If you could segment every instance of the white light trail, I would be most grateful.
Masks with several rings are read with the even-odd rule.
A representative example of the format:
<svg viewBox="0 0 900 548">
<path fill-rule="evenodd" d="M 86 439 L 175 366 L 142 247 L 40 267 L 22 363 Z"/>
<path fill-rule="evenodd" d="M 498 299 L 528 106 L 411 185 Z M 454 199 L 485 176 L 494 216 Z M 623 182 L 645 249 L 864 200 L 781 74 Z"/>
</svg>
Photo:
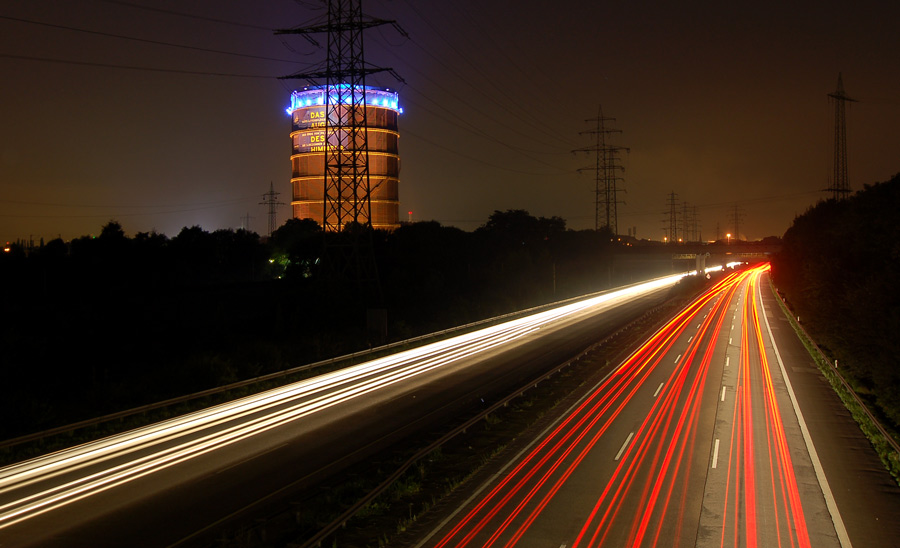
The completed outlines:
<svg viewBox="0 0 900 548">
<path fill-rule="evenodd" d="M 685 275 L 679 274 L 632 286 L 476 331 L 281 387 L 20 463 L 0 469 L 0 529 L 195 458 L 324 410 L 439 368 L 448 366 L 535 334 L 543 328 L 557 327 L 585 316 L 596 314 L 623 302 L 675 284 Z"/>
</svg>

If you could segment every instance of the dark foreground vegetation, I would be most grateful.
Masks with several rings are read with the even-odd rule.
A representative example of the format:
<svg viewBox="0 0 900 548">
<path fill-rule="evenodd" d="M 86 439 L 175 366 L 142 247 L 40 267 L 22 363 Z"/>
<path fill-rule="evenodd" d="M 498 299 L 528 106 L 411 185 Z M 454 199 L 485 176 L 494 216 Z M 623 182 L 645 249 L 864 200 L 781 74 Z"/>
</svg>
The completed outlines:
<svg viewBox="0 0 900 548">
<path fill-rule="evenodd" d="M 666 302 L 647 313 L 538 383 L 529 384 L 525 392 L 498 408 L 414 462 L 403 475 L 348 519 L 342 514 L 370 493 L 414 455 L 471 418 L 483 415 L 483 408 L 477 408 L 427 432 L 407 438 L 385 450 L 351 466 L 342 473 L 305 492 L 293 494 L 291 504 L 279 511 L 234 524 L 218 535 L 218 546 L 240 546 L 246 548 L 274 546 L 302 546 L 310 543 L 311 538 L 332 523 L 343 522 L 342 526 L 325 538 L 321 546 L 383 547 L 415 545 L 455 508 L 459 507 L 477 485 L 481 484 L 505 462 L 528 445 L 537 434 L 559 419 L 561 414 L 594 386 L 646 338 L 646 333 L 657 328 L 693 299 L 708 284 L 700 278 L 689 278 L 673 288 Z"/>
<path fill-rule="evenodd" d="M 117 222 L 107 223 L 97 237 L 82 237 L 67 243 L 57 239 L 30 250 L 15 247 L 0 254 L 0 286 L 3 290 L 0 326 L 0 418 L 0 440 L 367 348 L 380 342 L 366 330 L 366 308 L 371 306 L 350 283 L 335 284 L 335 275 L 323 267 L 323 235 L 316 222 L 290 219 L 265 242 L 249 231 L 184 229 L 173 238 L 150 232 L 128 237 Z M 405 225 L 396 230 L 361 235 L 372 239 L 383 296 L 377 306 L 387 309 L 387 339 L 397 340 L 649 277 L 660 272 L 618 272 L 610 257 L 617 246 L 605 231 L 568 231 L 562 218 L 537 218 L 519 210 L 494 213 L 480 229 L 470 233 L 429 221 Z"/>
<path fill-rule="evenodd" d="M 855 391 L 882 417 L 895 432 L 900 431 L 900 284 L 900 173 L 889 181 L 868 186 L 846 200 L 821 202 L 796 219 L 784 236 L 782 251 L 772 265 L 774 280 L 801 321 L 823 349 L 836 359 L 841 371 L 854 386 Z"/>
</svg>

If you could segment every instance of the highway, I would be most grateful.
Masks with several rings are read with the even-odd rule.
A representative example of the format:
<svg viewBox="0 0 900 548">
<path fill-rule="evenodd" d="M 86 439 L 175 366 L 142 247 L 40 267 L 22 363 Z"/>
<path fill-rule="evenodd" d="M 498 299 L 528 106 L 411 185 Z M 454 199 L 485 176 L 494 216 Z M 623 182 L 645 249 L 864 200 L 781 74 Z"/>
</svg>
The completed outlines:
<svg viewBox="0 0 900 548">
<path fill-rule="evenodd" d="M 674 275 L 610 292 L 513 321 L 379 359 L 0 469 L 0 546 L 167 546 L 208 540 L 222 522 L 258 511 L 267 504 L 283 504 L 283 499 L 400 438 L 523 383 L 569 357 L 663 299 L 683 275 Z"/>
<path fill-rule="evenodd" d="M 499 470 L 415 545 L 440 548 L 538 546 L 581 548 L 602 546 L 795 547 L 827 547 L 851 546 L 825 476 L 814 469 L 819 460 L 814 445 L 807 440 L 762 302 L 761 279 L 765 279 L 768 264 L 725 276 L 652 336 L 643 345 Z"/>
</svg>

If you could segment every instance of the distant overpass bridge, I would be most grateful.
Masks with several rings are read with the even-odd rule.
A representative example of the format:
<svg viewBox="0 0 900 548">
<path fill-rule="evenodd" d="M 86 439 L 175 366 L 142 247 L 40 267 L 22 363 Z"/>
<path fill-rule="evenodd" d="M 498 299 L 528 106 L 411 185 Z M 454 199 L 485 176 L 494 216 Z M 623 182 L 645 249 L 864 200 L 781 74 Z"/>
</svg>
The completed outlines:
<svg viewBox="0 0 900 548">
<path fill-rule="evenodd" d="M 613 269 L 618 275 L 620 282 L 627 282 L 634 272 L 646 275 L 660 275 L 726 264 L 735 261 L 756 262 L 769 260 L 781 250 L 781 243 L 742 242 L 705 244 L 701 243 L 673 244 L 665 244 L 660 242 L 630 245 L 620 248 L 615 252 Z"/>
<path fill-rule="evenodd" d="M 676 244 L 652 246 L 646 246 L 646 248 L 653 249 L 655 253 L 670 254 L 674 256 L 687 255 L 709 254 L 710 257 L 742 257 L 766 259 L 781 250 L 781 244 L 768 244 L 756 242 L 742 242 L 727 244 L 718 243 L 708 244 Z M 644 247 L 636 247 L 644 251 Z"/>
<path fill-rule="evenodd" d="M 727 244 L 716 243 L 707 245 L 699 244 L 677 245 L 673 246 L 672 261 L 694 261 L 697 270 L 711 266 L 722 265 L 735 261 L 754 262 L 770 260 L 771 256 L 780 251 L 781 245 L 777 244 L 745 243 Z M 679 251 L 679 247 L 685 248 Z"/>
</svg>

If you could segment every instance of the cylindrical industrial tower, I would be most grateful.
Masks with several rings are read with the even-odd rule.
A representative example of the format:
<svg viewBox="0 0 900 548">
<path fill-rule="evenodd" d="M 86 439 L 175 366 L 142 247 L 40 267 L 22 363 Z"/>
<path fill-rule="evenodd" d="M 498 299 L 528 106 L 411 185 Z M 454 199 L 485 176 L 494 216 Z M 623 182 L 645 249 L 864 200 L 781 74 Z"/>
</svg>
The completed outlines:
<svg viewBox="0 0 900 548">
<path fill-rule="evenodd" d="M 298 219 L 309 218 L 324 226 L 325 203 L 326 139 L 326 86 L 315 86 L 292 92 L 291 105 L 286 111 L 292 116 L 292 203 L 293 217 Z M 397 91 L 366 86 L 365 91 L 365 121 L 367 129 L 369 188 L 372 227 L 378 229 L 393 229 L 399 226 L 399 196 L 398 192 L 400 164 L 398 148 L 398 118 L 403 109 L 399 108 Z"/>
</svg>

